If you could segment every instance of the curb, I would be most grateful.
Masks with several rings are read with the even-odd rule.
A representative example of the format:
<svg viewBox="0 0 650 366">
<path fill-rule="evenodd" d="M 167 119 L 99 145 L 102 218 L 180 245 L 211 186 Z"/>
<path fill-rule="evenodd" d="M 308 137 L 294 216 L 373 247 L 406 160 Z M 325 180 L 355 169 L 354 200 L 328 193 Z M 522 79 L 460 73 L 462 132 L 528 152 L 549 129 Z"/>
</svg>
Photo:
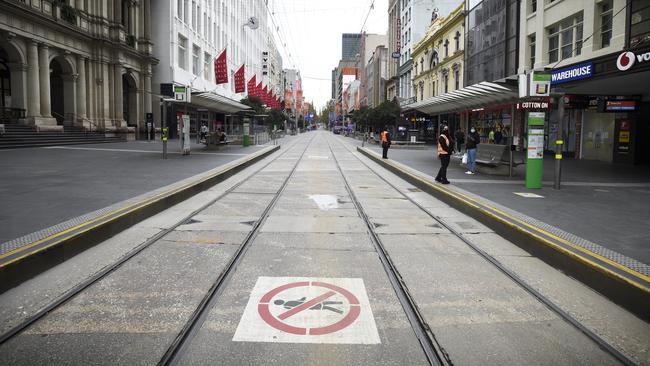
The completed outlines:
<svg viewBox="0 0 650 366">
<path fill-rule="evenodd" d="M 633 270 L 547 231 L 490 206 L 487 202 L 463 194 L 435 183 L 421 176 L 416 172 L 400 163 L 394 161 L 381 159 L 379 155 L 365 148 L 357 147 L 357 151 L 415 186 L 479 221 L 523 249 L 563 272 L 587 285 L 646 321 L 650 321 L 650 277 Z"/>
<path fill-rule="evenodd" d="M 57 232 L 45 237 L 26 244 L 12 251 L 0 255 L 0 293 L 4 292 L 85 250 L 90 248 L 132 226 L 221 182 L 280 149 L 280 145 L 268 147 L 244 157 L 215 168 L 213 172 L 176 187 L 170 188 L 161 192 L 132 203 L 127 203 L 110 212 L 88 220 L 68 229 Z"/>
</svg>

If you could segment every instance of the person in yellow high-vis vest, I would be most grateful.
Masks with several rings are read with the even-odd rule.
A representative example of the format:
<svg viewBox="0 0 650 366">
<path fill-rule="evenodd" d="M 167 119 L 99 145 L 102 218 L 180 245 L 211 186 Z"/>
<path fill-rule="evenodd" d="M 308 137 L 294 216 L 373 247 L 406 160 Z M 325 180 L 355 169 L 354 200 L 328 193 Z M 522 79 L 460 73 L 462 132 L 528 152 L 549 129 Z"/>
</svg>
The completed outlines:
<svg viewBox="0 0 650 366">
<path fill-rule="evenodd" d="M 387 127 L 384 127 L 380 134 L 380 140 L 383 152 L 382 154 L 382 158 L 384 159 L 388 159 L 387 154 L 391 144 L 390 132 L 389 134 Z"/>
<path fill-rule="evenodd" d="M 447 184 L 451 183 L 447 179 L 446 175 L 448 166 L 450 161 L 450 156 L 454 149 L 451 146 L 451 140 L 449 137 L 449 131 L 446 125 L 442 127 L 442 131 L 438 139 L 438 157 L 441 162 L 441 166 L 435 179 L 438 183 Z"/>
</svg>

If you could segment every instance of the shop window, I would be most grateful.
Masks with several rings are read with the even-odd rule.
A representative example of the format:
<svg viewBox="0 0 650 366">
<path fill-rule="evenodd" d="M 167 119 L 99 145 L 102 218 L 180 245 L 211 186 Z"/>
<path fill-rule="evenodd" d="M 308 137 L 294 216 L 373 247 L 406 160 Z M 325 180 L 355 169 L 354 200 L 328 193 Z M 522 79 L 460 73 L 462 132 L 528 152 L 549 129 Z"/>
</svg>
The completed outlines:
<svg viewBox="0 0 650 366">
<path fill-rule="evenodd" d="M 199 63 L 200 58 L 199 57 L 200 53 L 200 49 L 197 45 L 193 45 L 192 57 L 193 57 L 192 71 L 194 75 L 200 75 L 200 61 Z"/>
<path fill-rule="evenodd" d="M 631 8 L 629 32 L 630 36 L 630 46 L 635 47 L 647 42 L 650 37 L 650 3 L 646 0 L 631 0 Z"/>
<path fill-rule="evenodd" d="M 528 37 L 529 47 L 529 53 L 530 51 L 529 58 L 529 65 L 530 69 L 534 69 L 535 62 L 536 44 L 536 36 L 537 35 L 533 34 Z"/>
<path fill-rule="evenodd" d="M 600 16 L 600 39 L 600 48 L 604 48 L 610 46 L 612 35 L 612 26 L 613 10 L 612 1 L 611 0 L 605 1 L 599 4 Z"/>
<path fill-rule="evenodd" d="M 555 25 L 547 28 L 549 48 L 548 55 L 549 63 L 555 62 L 576 56 L 581 54 L 583 31 L 583 18 L 582 11 L 576 15 L 568 18 Z"/>
<path fill-rule="evenodd" d="M 186 61 L 187 56 L 186 52 L 187 46 L 187 39 L 182 36 L 179 33 L 178 38 L 178 66 L 182 69 L 187 70 Z"/>
<path fill-rule="evenodd" d="M 212 58 L 210 54 L 206 52 L 205 54 L 204 52 L 204 67 L 203 72 L 205 81 L 206 80 L 210 80 L 210 79 L 211 71 L 210 73 L 211 67 L 210 67 L 212 59 Z"/>
</svg>

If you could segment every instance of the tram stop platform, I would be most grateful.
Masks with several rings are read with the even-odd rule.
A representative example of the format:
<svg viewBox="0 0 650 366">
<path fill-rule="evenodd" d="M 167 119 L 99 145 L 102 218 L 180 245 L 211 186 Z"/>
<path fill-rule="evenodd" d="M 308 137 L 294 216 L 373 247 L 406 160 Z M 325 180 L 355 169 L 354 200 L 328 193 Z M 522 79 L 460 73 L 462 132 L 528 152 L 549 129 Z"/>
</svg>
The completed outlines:
<svg viewBox="0 0 650 366">
<path fill-rule="evenodd" d="M 278 149 L 279 145 L 271 144 L 245 147 L 231 144 L 216 151 L 206 149 L 203 144 L 192 143 L 190 155 L 181 155 L 180 140 L 168 140 L 166 161 L 162 157 L 162 142 L 135 141 L 111 143 L 0 150 L 0 167 L 3 177 L 0 183 L 0 288 L 5 289 L 70 257 L 99 241 L 175 203 L 184 200 L 233 174 Z M 39 254 L 47 254 L 48 260 L 41 260 Z M 24 261 L 29 261 L 30 265 L 17 266 Z M 84 245 L 71 245 L 80 240 Z"/>
<path fill-rule="evenodd" d="M 523 237 L 513 239 L 532 252 L 582 280 L 597 290 L 619 298 L 626 298 L 620 293 L 624 286 L 637 290 L 647 299 L 650 292 L 650 238 L 648 209 L 647 204 L 650 200 L 650 167 L 623 166 L 600 162 L 563 159 L 561 190 L 553 189 L 554 159 L 544 159 L 543 189 L 526 189 L 524 183 L 525 165 L 517 166 L 514 178 L 483 174 L 465 175 L 466 169 L 452 159 L 447 175 L 452 184 L 445 186 L 435 183 L 434 178 L 440 166 L 433 146 L 426 150 L 389 150 L 388 160 L 381 159 L 381 148 L 374 145 L 361 146 L 359 141 L 346 139 L 347 144 L 356 145 L 361 152 L 412 183 L 418 182 L 436 196 L 455 203 L 455 207 L 482 217 L 483 221 L 503 226 L 502 235 L 515 226 Z M 638 308 L 648 318 L 648 309 Z M 604 276 L 593 276 L 594 272 L 607 274 Z M 527 242 L 544 243 L 541 247 Z M 585 266 L 576 266 L 577 261 Z M 627 306 L 639 306 L 633 303 Z"/>
</svg>

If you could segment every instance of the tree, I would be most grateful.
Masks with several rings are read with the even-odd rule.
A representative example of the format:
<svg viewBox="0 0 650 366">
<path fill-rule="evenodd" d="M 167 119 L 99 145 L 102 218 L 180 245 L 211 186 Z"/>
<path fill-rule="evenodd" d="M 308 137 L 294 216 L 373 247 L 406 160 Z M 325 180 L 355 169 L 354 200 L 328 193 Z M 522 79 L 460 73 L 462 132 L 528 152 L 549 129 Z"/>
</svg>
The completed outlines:
<svg viewBox="0 0 650 366">
<path fill-rule="evenodd" d="M 256 114 L 265 114 L 266 111 L 260 98 L 252 96 L 248 96 L 240 100 L 241 103 L 250 107 L 254 110 Z"/>
<path fill-rule="evenodd" d="M 271 128 L 275 127 L 279 129 L 283 129 L 284 123 L 286 119 L 286 117 L 284 113 L 278 109 L 270 109 L 272 110 L 268 111 L 266 119 L 267 125 Z"/>
<path fill-rule="evenodd" d="M 399 105 L 394 101 L 384 101 L 378 106 L 373 110 L 371 117 L 371 122 L 374 128 L 381 128 L 387 125 L 392 125 L 396 122 L 399 117 L 401 111 Z"/>
</svg>

